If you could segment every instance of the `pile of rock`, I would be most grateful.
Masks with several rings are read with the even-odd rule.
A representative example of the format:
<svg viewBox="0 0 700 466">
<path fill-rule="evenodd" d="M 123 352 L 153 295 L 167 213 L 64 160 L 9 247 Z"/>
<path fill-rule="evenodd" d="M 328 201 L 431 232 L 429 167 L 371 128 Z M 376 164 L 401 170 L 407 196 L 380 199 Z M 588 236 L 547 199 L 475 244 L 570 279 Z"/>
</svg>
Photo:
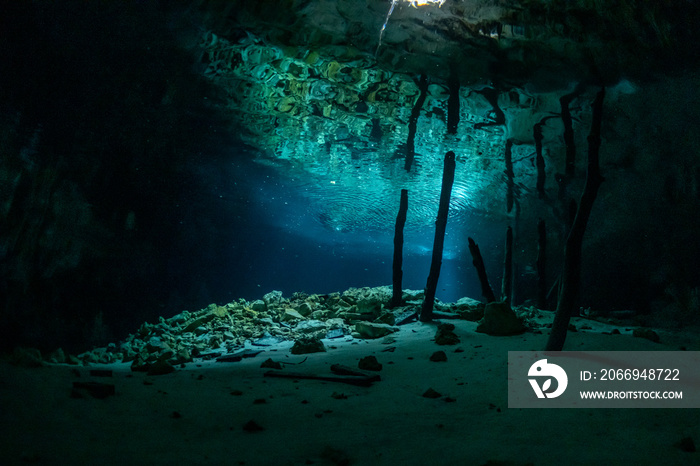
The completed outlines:
<svg viewBox="0 0 700 466">
<path fill-rule="evenodd" d="M 254 301 L 240 300 L 223 305 L 212 304 L 198 311 L 184 311 L 169 318 L 160 317 L 158 323 L 145 323 L 133 334 L 121 341 L 74 356 L 66 355 L 59 349 L 42 360 L 39 350 L 24 349 L 12 356 L 16 361 L 34 361 L 30 365 L 49 363 L 89 364 L 96 363 L 131 362 L 132 370 L 165 373 L 172 371 L 175 366 L 189 363 L 196 359 L 214 359 L 239 351 L 247 345 L 261 347 L 270 346 L 283 341 L 295 341 L 294 350 L 300 354 L 326 350 L 321 340 L 350 336 L 361 339 L 381 338 L 399 330 L 398 325 L 414 320 L 424 298 L 423 291 L 403 290 L 404 305 L 390 309 L 386 307 L 392 296 L 391 286 L 351 288 L 343 292 L 324 295 L 297 293 L 286 299 L 280 291 L 273 291 Z M 435 303 L 435 312 L 449 313 L 452 317 L 475 321 L 484 317 L 484 305 L 467 297 L 453 304 Z"/>
<path fill-rule="evenodd" d="M 254 301 L 239 300 L 225 305 L 210 304 L 207 308 L 194 312 L 184 311 L 170 318 L 161 317 L 158 323 L 144 323 L 138 330 L 123 341 L 89 351 L 78 356 L 83 364 L 96 363 L 131 362 L 133 370 L 152 370 L 155 365 L 169 369 L 164 363 L 173 366 L 192 362 L 194 358 L 209 359 L 241 349 L 247 343 L 259 346 L 267 346 L 283 340 L 305 342 L 351 335 L 356 338 L 380 338 L 399 329 L 394 325 L 398 317 L 417 310 L 423 298 L 423 291 L 404 291 L 405 306 L 389 309 L 384 306 L 391 297 L 391 288 L 387 286 L 372 288 L 351 288 L 344 292 L 325 295 L 297 293 L 285 299 L 280 291 L 273 291 Z"/>
</svg>

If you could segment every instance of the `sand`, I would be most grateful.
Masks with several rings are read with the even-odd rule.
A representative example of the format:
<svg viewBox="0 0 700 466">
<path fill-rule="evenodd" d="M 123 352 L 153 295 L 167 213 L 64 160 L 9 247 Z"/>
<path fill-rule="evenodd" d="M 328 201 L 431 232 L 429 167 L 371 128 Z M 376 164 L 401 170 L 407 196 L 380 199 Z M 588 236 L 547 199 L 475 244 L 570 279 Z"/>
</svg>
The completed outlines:
<svg viewBox="0 0 700 466">
<path fill-rule="evenodd" d="M 547 334 L 528 333 L 510 337 L 494 337 L 475 332 L 475 322 L 452 321 L 462 342 L 455 346 L 438 346 L 433 340 L 437 324 L 410 323 L 393 335 L 396 341 L 344 339 L 324 341 L 328 352 L 292 356 L 289 342 L 281 343 L 252 358 L 233 363 L 198 362 L 167 375 L 153 376 L 131 372 L 127 363 L 83 367 L 54 365 L 33 369 L 0 364 L 0 452 L 0 464 L 200 465 L 434 465 L 533 464 L 539 466 L 569 464 L 700 465 L 699 453 L 683 452 L 676 444 L 686 436 L 700 443 L 700 417 L 695 409 L 509 409 L 507 397 L 507 351 L 543 349 Z M 612 326 L 574 318 L 574 324 L 590 323 L 593 329 L 568 333 L 566 350 L 657 350 L 700 349 L 692 334 L 662 333 L 662 344 L 631 336 L 630 330 L 620 326 L 621 335 L 605 334 Z M 267 358 L 301 365 L 286 365 L 283 370 L 330 375 L 330 366 L 337 363 L 356 367 L 360 358 L 373 354 L 382 365 L 381 380 L 366 388 L 334 382 L 264 377 L 260 364 Z M 74 381 L 114 383 L 117 394 L 103 399 L 70 397 Z M 430 362 L 429 356 L 440 349 L 447 353 L 447 362 Z M 112 369 L 111 378 L 89 376 L 90 369 Z M 429 387 L 443 395 L 433 400 L 421 396 Z M 243 428 L 251 420 L 263 430 L 251 432 Z"/>
</svg>

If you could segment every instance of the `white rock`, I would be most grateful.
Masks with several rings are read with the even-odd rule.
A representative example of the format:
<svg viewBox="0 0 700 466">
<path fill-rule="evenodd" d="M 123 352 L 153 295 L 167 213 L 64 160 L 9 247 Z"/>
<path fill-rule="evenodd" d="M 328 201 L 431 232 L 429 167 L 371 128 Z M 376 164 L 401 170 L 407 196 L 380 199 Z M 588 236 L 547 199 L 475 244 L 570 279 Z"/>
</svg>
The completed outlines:
<svg viewBox="0 0 700 466">
<path fill-rule="evenodd" d="M 300 313 L 293 309 L 287 308 L 282 316 L 282 320 L 285 321 L 298 320 L 302 320 L 305 318 Z"/>
<path fill-rule="evenodd" d="M 307 317 L 313 312 L 313 309 L 309 303 L 305 302 L 297 308 L 297 312 L 302 315 L 302 316 Z"/>
<path fill-rule="evenodd" d="M 267 306 L 263 300 L 256 300 L 251 304 L 251 308 L 256 312 L 258 313 L 263 312 L 267 309 Z"/>
<path fill-rule="evenodd" d="M 363 321 L 355 323 L 355 330 L 360 336 L 360 338 L 371 339 L 379 338 L 395 332 L 399 331 L 399 328 L 386 324 L 379 324 Z"/>
</svg>

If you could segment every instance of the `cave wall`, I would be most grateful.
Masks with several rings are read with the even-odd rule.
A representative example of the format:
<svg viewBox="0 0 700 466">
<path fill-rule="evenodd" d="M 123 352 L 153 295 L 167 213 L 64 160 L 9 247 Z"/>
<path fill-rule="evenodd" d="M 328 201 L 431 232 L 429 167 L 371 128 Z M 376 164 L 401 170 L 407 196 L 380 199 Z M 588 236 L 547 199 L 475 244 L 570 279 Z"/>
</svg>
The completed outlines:
<svg viewBox="0 0 700 466">
<path fill-rule="evenodd" d="M 220 208 L 216 215 L 201 215 L 202 210 L 210 208 L 213 175 L 201 177 L 223 140 L 217 133 L 220 123 L 207 102 L 217 97 L 198 76 L 190 46 L 182 41 L 187 29 L 177 8 L 158 2 L 3 2 L 0 12 L 0 166 L 0 346 L 5 349 L 21 342 L 44 348 L 60 345 L 99 343 L 155 316 L 165 305 L 171 310 L 208 301 L 206 266 L 217 256 L 208 245 L 220 238 L 236 216 L 235 207 Z"/>
</svg>

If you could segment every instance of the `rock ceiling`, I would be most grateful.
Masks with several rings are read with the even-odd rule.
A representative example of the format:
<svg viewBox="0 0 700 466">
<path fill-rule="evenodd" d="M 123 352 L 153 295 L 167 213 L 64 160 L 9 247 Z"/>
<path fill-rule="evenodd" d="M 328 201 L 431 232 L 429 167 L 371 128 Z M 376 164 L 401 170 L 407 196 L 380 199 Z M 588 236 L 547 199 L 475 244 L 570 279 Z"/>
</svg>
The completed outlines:
<svg viewBox="0 0 700 466">
<path fill-rule="evenodd" d="M 412 2 L 425 6 L 413 7 L 408 0 L 397 0 L 382 36 L 379 48 L 379 36 L 392 4 L 392 0 L 306 0 L 236 1 L 206 0 L 201 2 L 213 31 L 230 39 L 237 39 L 244 29 L 273 44 L 314 48 L 321 46 L 353 47 L 359 52 L 376 58 L 377 65 L 386 70 L 411 74 L 425 74 L 445 79 L 456 73 L 463 85 L 491 82 L 501 86 L 530 84 L 539 88 L 564 88 L 572 81 L 583 81 L 613 83 L 623 76 L 633 80 L 666 70 L 693 56 L 700 8 L 694 1 L 644 0 L 446 0 L 441 4 L 426 0 Z"/>
<path fill-rule="evenodd" d="M 693 20 L 699 13 L 693 2 L 569 0 L 453 0 L 437 1 L 373 0 L 200 1 L 206 27 L 201 36 L 203 73 L 224 90 L 227 105 L 237 120 L 241 139 L 261 152 L 260 160 L 278 167 L 298 183 L 311 200 L 315 216 L 323 226 L 338 231 L 391 225 L 402 187 L 414 192 L 408 225 L 427 226 L 434 219 L 444 152 L 452 149 L 457 155 L 458 168 L 452 202 L 453 216 L 465 210 L 502 211 L 504 192 L 503 150 L 506 140 L 514 141 L 514 169 L 517 174 L 516 194 L 532 191 L 535 177 L 533 125 L 544 119 L 548 180 L 561 170 L 564 149 L 562 135 L 559 98 L 580 83 L 589 86 L 570 102 L 571 112 L 576 122 L 587 122 L 590 96 L 598 85 L 614 86 L 623 81 L 622 91 L 633 92 L 637 83 L 655 78 L 692 59 Z M 410 171 L 403 170 L 410 116 L 421 94 L 418 82 L 421 75 L 428 76 L 428 86 L 418 119 L 415 146 L 416 162 Z M 447 135 L 448 98 L 456 81 L 459 85 L 459 128 L 455 135 Z M 496 89 L 497 106 L 484 94 L 483 89 Z M 578 134 L 580 144 L 585 144 L 585 134 Z M 506 121 L 499 122 L 498 113 L 502 111 Z"/>
</svg>

